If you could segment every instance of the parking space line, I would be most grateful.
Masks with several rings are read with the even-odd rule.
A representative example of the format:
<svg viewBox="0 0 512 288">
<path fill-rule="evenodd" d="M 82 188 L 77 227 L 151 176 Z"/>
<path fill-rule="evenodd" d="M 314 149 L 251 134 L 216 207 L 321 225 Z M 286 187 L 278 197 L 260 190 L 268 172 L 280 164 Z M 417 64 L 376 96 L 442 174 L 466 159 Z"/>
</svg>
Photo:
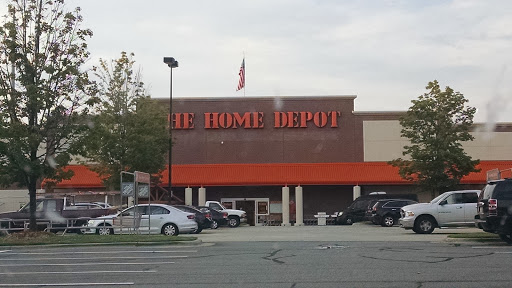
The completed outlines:
<svg viewBox="0 0 512 288">
<path fill-rule="evenodd" d="M 511 249 L 511 246 L 473 246 L 470 248 L 477 249 Z"/>
<path fill-rule="evenodd" d="M 109 265 L 145 265 L 166 264 L 175 264 L 175 262 L 139 262 L 135 263 L 117 262 L 100 263 L 96 262 L 93 262 L 89 263 L 56 263 L 52 264 L 48 263 L 37 264 L 33 263 L 23 264 L 1 264 L 0 267 L 15 267 L 36 266 L 88 266 Z"/>
<path fill-rule="evenodd" d="M 94 286 L 121 285 L 135 285 L 135 283 L 133 282 L 106 282 L 102 283 L 48 283 L 20 284 L 0 284 L 0 287 L 31 287 L 33 286 L 37 287 L 56 286 Z"/>
<path fill-rule="evenodd" d="M 80 260 L 113 259 L 149 259 L 147 258 L 154 259 L 169 259 L 184 258 L 188 258 L 188 256 L 184 255 L 173 255 L 169 256 L 150 256 L 152 257 L 144 256 L 123 256 L 117 257 L 119 256 L 111 257 L 95 257 L 91 258 L 87 257 L 73 257 L 39 258 L 32 258 L 12 259 L 8 258 L 2 259 L 0 261 L 37 261 L 60 260 Z"/>
<path fill-rule="evenodd" d="M 0 253 L 4 253 L 9 252 L 12 250 L 0 250 Z"/>
<path fill-rule="evenodd" d="M 24 272 L 1 272 L 0 275 L 19 275 L 40 274 L 110 274 L 115 273 L 113 274 L 134 273 L 155 273 L 158 271 L 154 270 L 140 270 L 118 271 L 106 271 L 102 270 L 100 271 L 46 271 Z"/>
<path fill-rule="evenodd" d="M 105 252 L 93 251 L 74 251 L 71 253 L 76 254 L 102 254 L 109 255 L 107 254 L 128 253 L 145 253 L 149 254 L 156 253 L 197 253 L 197 250 L 193 250 L 171 251 L 145 251 L 141 250 L 139 251 L 109 251 Z M 6 250 L 2 252 L 4 252 L 8 254 L 25 255 L 55 255 L 55 252 L 14 252 L 11 250 Z"/>
</svg>

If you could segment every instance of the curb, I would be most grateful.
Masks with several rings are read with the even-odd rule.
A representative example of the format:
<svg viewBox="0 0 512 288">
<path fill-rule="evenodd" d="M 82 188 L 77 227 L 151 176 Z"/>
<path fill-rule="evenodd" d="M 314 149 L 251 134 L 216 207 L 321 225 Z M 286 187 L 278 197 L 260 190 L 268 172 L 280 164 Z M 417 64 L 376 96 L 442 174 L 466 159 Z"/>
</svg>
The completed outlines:
<svg viewBox="0 0 512 288">
<path fill-rule="evenodd" d="M 88 243 L 66 244 L 44 244 L 10 245 L 0 246 L 0 250 L 18 248 L 42 248 L 65 247 L 82 247 L 105 246 L 131 246 L 129 245 L 138 246 L 170 246 L 193 245 L 202 245 L 203 241 L 199 239 L 187 241 L 163 242 L 121 242 L 99 243 Z"/>
</svg>

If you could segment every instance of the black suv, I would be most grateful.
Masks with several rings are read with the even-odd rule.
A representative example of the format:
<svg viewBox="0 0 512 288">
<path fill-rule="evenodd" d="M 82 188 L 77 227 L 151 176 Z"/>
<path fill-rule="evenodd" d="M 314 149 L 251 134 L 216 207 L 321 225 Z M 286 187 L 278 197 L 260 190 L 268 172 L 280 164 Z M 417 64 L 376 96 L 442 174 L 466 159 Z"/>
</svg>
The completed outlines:
<svg viewBox="0 0 512 288">
<path fill-rule="evenodd" d="M 417 194 L 371 194 L 367 195 L 363 195 L 354 200 L 350 205 L 341 212 L 338 213 L 334 224 L 341 225 L 351 225 L 356 222 L 367 220 L 365 217 L 368 209 L 369 204 L 373 201 L 383 199 L 389 199 L 402 198 L 409 199 L 417 201 L 418 199 Z"/>
<path fill-rule="evenodd" d="M 418 203 L 417 201 L 406 199 L 383 199 L 376 202 L 371 209 L 372 214 L 370 220 L 375 224 L 379 224 L 385 227 L 390 227 L 398 223 L 398 219 L 400 218 L 400 209 L 405 206 Z"/>
<path fill-rule="evenodd" d="M 173 205 L 173 207 L 185 212 L 194 213 L 195 215 L 195 220 L 198 224 L 198 228 L 191 233 L 198 234 L 204 229 L 209 228 L 210 228 L 212 223 L 212 219 L 210 211 L 206 212 L 203 212 L 194 207 L 186 205 Z"/>
<path fill-rule="evenodd" d="M 495 233 L 499 234 L 500 238 L 509 244 L 512 244 L 512 179 L 508 178 L 489 182 L 482 191 L 479 196 L 477 212 L 478 213 L 475 217 L 475 225 L 486 232 Z"/>
</svg>

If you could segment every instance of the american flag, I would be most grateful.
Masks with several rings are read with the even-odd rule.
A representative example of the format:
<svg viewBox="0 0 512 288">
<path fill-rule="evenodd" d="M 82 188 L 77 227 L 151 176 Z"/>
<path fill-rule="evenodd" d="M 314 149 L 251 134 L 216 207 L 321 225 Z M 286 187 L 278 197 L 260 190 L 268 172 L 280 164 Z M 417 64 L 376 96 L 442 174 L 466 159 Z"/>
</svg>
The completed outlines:
<svg viewBox="0 0 512 288">
<path fill-rule="evenodd" d="M 239 75 L 239 81 L 238 86 L 236 91 L 238 91 L 245 87 L 245 83 L 245 58 L 244 58 L 241 65 Z"/>
</svg>

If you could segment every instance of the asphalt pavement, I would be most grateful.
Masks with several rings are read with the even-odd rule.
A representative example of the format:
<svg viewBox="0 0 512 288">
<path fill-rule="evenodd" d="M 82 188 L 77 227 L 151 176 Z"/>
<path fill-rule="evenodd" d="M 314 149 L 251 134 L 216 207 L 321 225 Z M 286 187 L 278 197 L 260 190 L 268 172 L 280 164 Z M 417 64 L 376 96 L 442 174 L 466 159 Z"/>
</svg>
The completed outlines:
<svg viewBox="0 0 512 288">
<path fill-rule="evenodd" d="M 447 238 L 449 234 L 458 233 L 470 233 L 481 232 L 481 230 L 476 228 L 436 228 L 432 234 L 417 234 L 411 230 L 406 230 L 397 226 L 391 227 L 384 227 L 363 222 L 350 225 L 303 226 L 251 226 L 245 225 L 235 228 L 222 227 L 215 230 L 206 229 L 197 235 L 198 239 L 205 243 L 210 242 L 223 242 L 228 241 L 241 242 L 264 241 L 361 241 L 402 241 L 411 242 L 418 241 L 437 242 L 452 241 Z"/>
</svg>

